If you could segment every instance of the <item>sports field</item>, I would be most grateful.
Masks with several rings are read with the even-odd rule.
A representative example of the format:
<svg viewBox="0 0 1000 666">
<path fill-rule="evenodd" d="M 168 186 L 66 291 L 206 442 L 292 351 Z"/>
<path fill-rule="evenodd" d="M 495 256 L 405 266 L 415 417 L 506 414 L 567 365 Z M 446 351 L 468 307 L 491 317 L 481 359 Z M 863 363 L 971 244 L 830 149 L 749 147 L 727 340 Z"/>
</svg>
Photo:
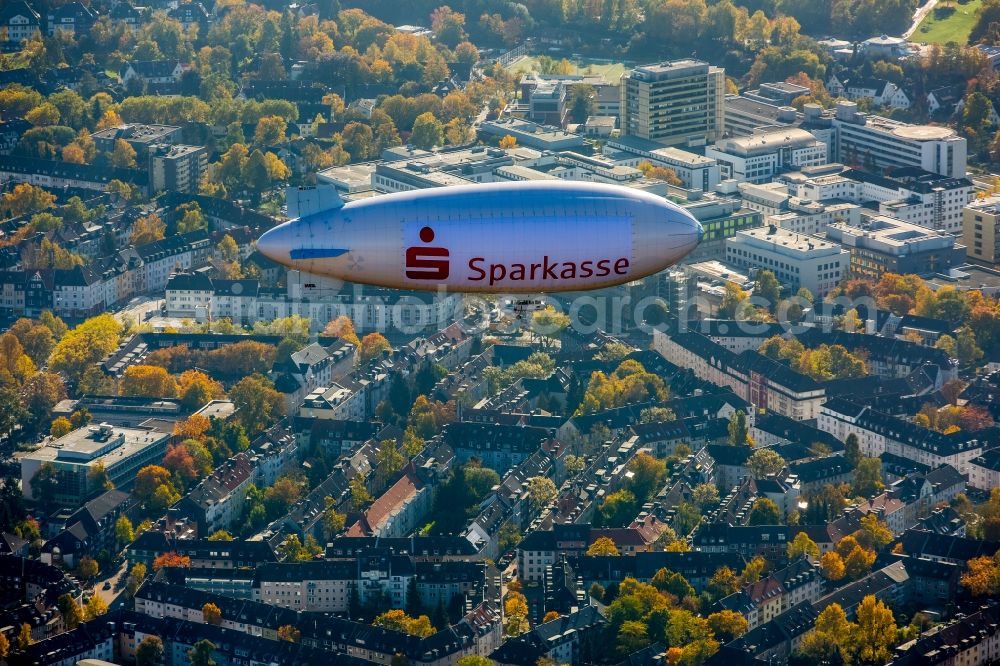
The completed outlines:
<svg viewBox="0 0 1000 666">
<path fill-rule="evenodd" d="M 571 74 L 601 74 L 610 82 L 617 82 L 626 67 L 624 63 L 617 63 L 597 62 L 586 59 L 576 59 L 568 58 L 572 64 L 574 68 Z M 515 61 L 505 68 L 509 71 L 515 72 L 520 70 L 526 72 L 533 70 L 539 71 L 538 60 L 532 56 L 526 56 Z M 561 56 L 554 59 L 561 60 Z"/>
<path fill-rule="evenodd" d="M 975 21 L 977 13 L 981 5 L 982 0 L 970 0 L 964 4 L 955 2 L 948 6 L 954 7 L 954 11 L 939 18 L 937 10 L 946 3 L 939 2 L 935 10 L 930 11 L 911 36 L 911 40 L 916 42 L 944 44 L 951 42 L 966 44 Z"/>
</svg>

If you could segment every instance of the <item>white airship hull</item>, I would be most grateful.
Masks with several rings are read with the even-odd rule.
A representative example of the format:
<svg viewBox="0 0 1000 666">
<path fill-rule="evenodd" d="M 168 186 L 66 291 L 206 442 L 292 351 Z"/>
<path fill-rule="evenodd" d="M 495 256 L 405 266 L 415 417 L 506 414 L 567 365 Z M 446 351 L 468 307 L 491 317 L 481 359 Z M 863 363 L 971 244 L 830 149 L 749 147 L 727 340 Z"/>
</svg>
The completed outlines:
<svg viewBox="0 0 1000 666">
<path fill-rule="evenodd" d="M 407 290 L 446 290 L 459 292 L 538 293 L 590 290 L 620 284 L 656 273 L 679 261 L 697 245 L 702 233 L 700 224 L 685 210 L 654 195 L 618 186 L 576 182 L 545 181 L 438 188 L 393 194 L 351 203 L 285 223 L 262 235 L 257 249 L 275 261 L 306 272 L 354 282 Z"/>
</svg>

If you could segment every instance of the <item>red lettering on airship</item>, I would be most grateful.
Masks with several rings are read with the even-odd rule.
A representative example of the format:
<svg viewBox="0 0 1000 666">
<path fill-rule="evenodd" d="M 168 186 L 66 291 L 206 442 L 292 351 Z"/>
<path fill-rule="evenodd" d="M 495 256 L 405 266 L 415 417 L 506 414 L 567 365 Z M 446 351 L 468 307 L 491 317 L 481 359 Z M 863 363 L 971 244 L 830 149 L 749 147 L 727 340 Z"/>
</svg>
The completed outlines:
<svg viewBox="0 0 1000 666">
<path fill-rule="evenodd" d="M 443 247 L 423 246 L 407 248 L 405 258 L 405 274 L 407 278 L 419 280 L 445 280 L 449 277 L 450 271 L 449 250 Z M 424 243 L 432 243 L 435 237 L 435 233 L 431 227 L 425 226 L 419 230 L 419 238 Z"/>
</svg>

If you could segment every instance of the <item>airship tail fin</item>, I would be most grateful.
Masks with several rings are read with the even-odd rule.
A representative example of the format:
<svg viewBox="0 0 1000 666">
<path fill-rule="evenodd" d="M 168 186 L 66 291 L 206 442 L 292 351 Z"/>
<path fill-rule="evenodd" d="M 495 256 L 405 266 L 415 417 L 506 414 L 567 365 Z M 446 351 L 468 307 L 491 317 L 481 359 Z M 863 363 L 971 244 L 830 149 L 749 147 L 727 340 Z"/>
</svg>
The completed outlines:
<svg viewBox="0 0 1000 666">
<path fill-rule="evenodd" d="M 295 219 L 326 210 L 338 209 L 345 204 L 334 186 L 327 184 L 311 186 L 290 187 L 286 189 L 286 197 L 287 213 L 289 217 Z"/>
</svg>

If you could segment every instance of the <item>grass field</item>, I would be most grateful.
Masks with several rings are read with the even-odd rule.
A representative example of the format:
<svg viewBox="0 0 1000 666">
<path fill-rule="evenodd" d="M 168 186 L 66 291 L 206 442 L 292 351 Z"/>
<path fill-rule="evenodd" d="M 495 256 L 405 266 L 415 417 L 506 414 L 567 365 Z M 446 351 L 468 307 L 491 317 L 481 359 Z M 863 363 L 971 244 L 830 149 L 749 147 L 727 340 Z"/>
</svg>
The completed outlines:
<svg viewBox="0 0 1000 666">
<path fill-rule="evenodd" d="M 919 42 L 944 44 L 950 42 L 956 42 L 960 44 L 966 44 L 978 11 L 981 5 L 981 0 L 971 0 L 964 4 L 954 3 L 955 11 L 941 20 L 936 17 L 936 12 L 932 10 L 923 20 L 911 37 L 913 41 Z"/>
<path fill-rule="evenodd" d="M 622 63 L 603 63 L 590 61 L 586 59 L 571 60 L 575 70 L 571 74 L 583 74 L 587 73 L 601 74 L 610 82 L 616 82 L 627 67 Z M 506 68 L 510 72 L 522 71 L 527 72 L 532 70 L 539 71 L 537 59 L 529 56 L 519 59 Z"/>
</svg>

